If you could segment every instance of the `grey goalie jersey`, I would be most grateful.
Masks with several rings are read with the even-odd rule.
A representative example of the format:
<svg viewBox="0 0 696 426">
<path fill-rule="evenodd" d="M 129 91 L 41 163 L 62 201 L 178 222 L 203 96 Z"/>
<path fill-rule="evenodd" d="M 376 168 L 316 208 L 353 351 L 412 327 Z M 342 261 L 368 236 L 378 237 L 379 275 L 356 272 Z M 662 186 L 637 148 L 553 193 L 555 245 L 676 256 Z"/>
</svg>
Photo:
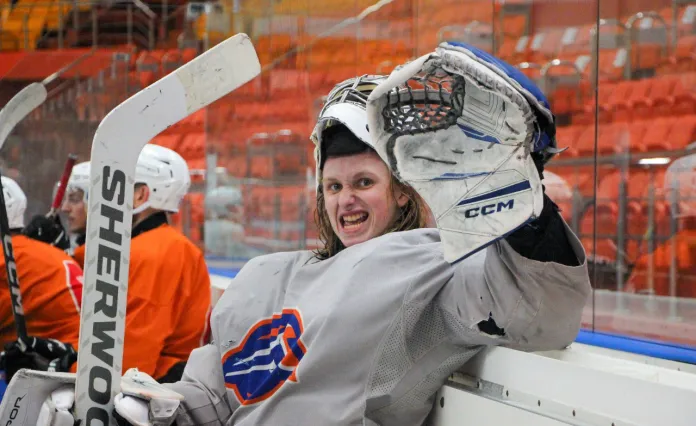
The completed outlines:
<svg viewBox="0 0 696 426">
<path fill-rule="evenodd" d="M 388 234 L 347 249 L 328 260 L 317 261 L 309 251 L 278 253 L 252 259 L 240 272 L 215 307 L 212 318 L 214 343 L 193 351 L 181 382 L 169 385 L 186 397 L 176 424 L 260 426 L 309 425 L 422 425 L 432 407 L 433 396 L 449 375 L 486 345 L 503 345 L 524 350 L 547 350 L 565 347 L 573 341 L 578 331 L 582 310 L 590 290 L 583 247 L 566 225 L 566 234 L 581 264 L 575 267 L 534 261 L 521 256 L 503 239 L 454 266 L 444 261 L 438 230 L 426 229 Z M 495 326 L 481 328 L 482 321 Z"/>
</svg>

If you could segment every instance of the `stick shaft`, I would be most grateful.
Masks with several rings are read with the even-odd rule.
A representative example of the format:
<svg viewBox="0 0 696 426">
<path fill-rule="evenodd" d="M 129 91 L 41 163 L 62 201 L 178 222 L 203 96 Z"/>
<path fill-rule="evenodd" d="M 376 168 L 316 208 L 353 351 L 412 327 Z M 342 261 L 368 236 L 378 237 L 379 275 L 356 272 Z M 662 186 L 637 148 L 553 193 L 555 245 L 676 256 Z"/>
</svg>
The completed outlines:
<svg viewBox="0 0 696 426">
<path fill-rule="evenodd" d="M 18 339 L 21 345 L 27 346 L 28 341 L 28 337 L 21 296 L 19 282 L 10 231 L 5 198 L 0 175 L 0 236 L 3 242 L 3 250 L 8 283 L 10 292 L 12 309 Z"/>
<path fill-rule="evenodd" d="M 47 216 L 55 216 L 62 203 L 65 194 L 67 183 L 70 177 L 73 168 L 77 160 L 77 156 L 73 154 L 69 154 L 68 158 L 66 161 L 63 173 L 60 180 L 58 188 L 53 200 L 50 211 Z"/>
</svg>

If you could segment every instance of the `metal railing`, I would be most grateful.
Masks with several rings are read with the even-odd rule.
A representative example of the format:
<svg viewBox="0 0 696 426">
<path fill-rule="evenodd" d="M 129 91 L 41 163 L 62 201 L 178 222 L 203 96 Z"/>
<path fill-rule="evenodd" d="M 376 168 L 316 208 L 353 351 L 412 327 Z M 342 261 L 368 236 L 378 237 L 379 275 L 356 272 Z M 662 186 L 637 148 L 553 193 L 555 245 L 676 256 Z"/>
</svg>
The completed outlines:
<svg viewBox="0 0 696 426">
<path fill-rule="evenodd" d="M 634 23 L 644 21 L 642 20 L 650 19 L 660 23 L 661 27 L 664 32 L 664 38 L 661 53 L 665 58 L 668 54 L 668 28 L 666 22 L 659 13 L 651 11 L 647 12 L 639 12 L 627 19 L 624 25 L 627 37 L 626 43 L 627 55 L 627 66 L 624 73 L 624 78 L 629 79 L 633 78 L 632 67 L 632 51 L 636 41 L 637 31 L 635 30 Z M 673 52 L 676 46 L 677 45 L 673 46 Z"/>
<path fill-rule="evenodd" d="M 6 10 L 10 12 L 4 26 L 0 25 L 0 42 L 7 40 L 0 45 L 0 50 L 30 50 L 47 41 L 49 37 L 55 36 L 57 47 L 61 49 L 75 45 L 88 45 L 94 47 L 99 46 L 99 34 L 110 28 L 123 28 L 126 34 L 126 43 L 137 44 L 145 48 L 154 49 L 158 40 L 156 28 L 158 24 L 164 25 L 168 22 L 164 16 L 160 22 L 156 13 L 146 4 L 139 0 L 123 0 L 104 3 L 92 0 L 84 1 L 70 1 L 58 0 L 54 2 L 33 2 L 29 4 L 18 3 L 14 5 L 8 4 L 0 5 L 0 14 Z M 32 12 L 38 7 L 57 11 L 56 21 L 58 27 L 45 29 L 48 14 L 39 27 L 32 23 Z M 90 44 L 80 35 L 87 31 L 91 37 Z M 160 39 L 166 38 L 166 31 L 160 30 Z M 90 7 L 81 11 L 79 7 Z M 109 19 L 110 14 L 115 18 Z"/>
</svg>

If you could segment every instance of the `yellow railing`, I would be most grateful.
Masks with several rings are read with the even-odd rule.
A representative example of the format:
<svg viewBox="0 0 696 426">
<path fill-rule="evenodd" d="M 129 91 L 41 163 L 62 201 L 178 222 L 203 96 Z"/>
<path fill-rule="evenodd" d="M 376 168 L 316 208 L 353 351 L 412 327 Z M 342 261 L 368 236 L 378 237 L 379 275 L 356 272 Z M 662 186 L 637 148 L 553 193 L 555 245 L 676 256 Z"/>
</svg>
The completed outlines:
<svg viewBox="0 0 696 426">
<path fill-rule="evenodd" d="M 100 28 L 97 11 L 106 6 L 97 1 L 89 0 L 75 0 L 71 1 L 55 0 L 20 0 L 14 5 L 6 0 L 0 0 L 0 51 L 17 50 L 35 50 L 42 39 L 47 34 L 55 34 L 56 40 L 56 47 L 61 48 L 66 47 L 65 37 L 70 29 L 76 33 L 80 31 L 91 31 L 92 37 L 92 46 L 98 45 L 98 37 Z M 155 42 L 155 28 L 157 15 L 145 4 L 137 0 L 130 0 L 122 3 L 128 11 L 125 25 L 129 44 L 134 35 L 140 34 L 149 48 L 154 48 Z M 86 18 L 81 12 L 93 11 L 91 15 Z M 70 22 L 70 28 L 66 27 Z"/>
</svg>

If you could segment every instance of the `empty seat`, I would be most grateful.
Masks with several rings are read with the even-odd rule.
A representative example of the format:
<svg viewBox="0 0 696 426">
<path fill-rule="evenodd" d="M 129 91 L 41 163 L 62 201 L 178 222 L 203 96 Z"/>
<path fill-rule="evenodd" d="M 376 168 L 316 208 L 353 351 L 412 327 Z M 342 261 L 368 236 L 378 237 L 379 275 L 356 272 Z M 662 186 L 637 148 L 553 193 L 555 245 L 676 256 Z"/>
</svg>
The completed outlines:
<svg viewBox="0 0 696 426">
<path fill-rule="evenodd" d="M 633 293 L 690 298 L 696 298 L 696 230 L 690 229 L 685 229 L 676 234 L 663 244 L 659 245 L 653 253 L 643 254 L 637 261 L 624 291 Z M 674 268 L 674 288 L 672 288 L 672 268 Z"/>
<path fill-rule="evenodd" d="M 592 238 L 595 229 L 597 233 L 596 239 L 603 242 L 595 247 L 598 251 L 601 247 L 603 251 L 597 253 L 604 259 L 616 260 L 619 250 L 627 263 L 633 263 L 639 255 L 646 222 L 645 218 L 644 193 L 651 176 L 644 171 L 631 171 L 625 174 L 618 171 L 609 174 L 601 180 L 597 193 L 596 214 L 593 208 L 588 208 L 583 215 L 580 224 L 580 233 L 583 238 Z M 625 203 L 623 216 L 621 215 L 620 198 L 622 184 L 624 185 Z M 619 229 L 623 229 L 624 245 L 619 247 Z M 594 221 L 595 214 L 597 220 L 595 228 Z"/>
<path fill-rule="evenodd" d="M 652 151 L 669 150 L 672 146 L 668 136 L 677 120 L 678 119 L 672 118 L 660 117 L 653 120 L 645 121 L 645 128 L 642 140 L 639 144 L 639 150 L 644 151 Z"/>
</svg>

